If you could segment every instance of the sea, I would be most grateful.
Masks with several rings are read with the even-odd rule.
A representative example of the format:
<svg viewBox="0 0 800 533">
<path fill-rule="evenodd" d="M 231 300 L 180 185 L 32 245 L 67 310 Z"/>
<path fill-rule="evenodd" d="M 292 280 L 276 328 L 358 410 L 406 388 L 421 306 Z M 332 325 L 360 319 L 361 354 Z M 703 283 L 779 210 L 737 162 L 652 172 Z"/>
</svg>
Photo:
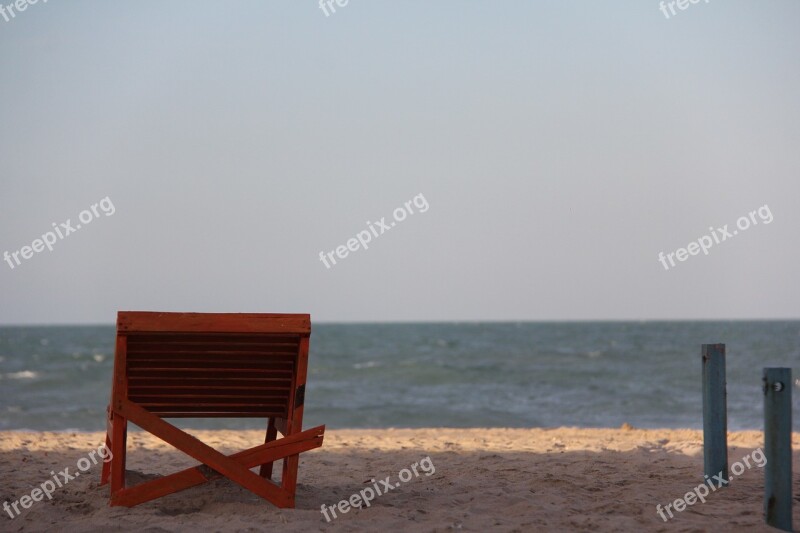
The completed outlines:
<svg viewBox="0 0 800 533">
<path fill-rule="evenodd" d="M 619 427 L 626 423 L 639 428 L 702 428 L 701 344 L 726 343 L 728 429 L 763 429 L 762 371 L 764 367 L 790 367 L 800 379 L 800 321 L 771 321 L 679 322 L 655 321 L 651 322 L 556 322 L 349 324 L 314 324 L 312 328 L 304 419 L 305 428 L 324 423 L 330 428 L 501 427 Z M 40 326 L 32 327 L 0 327 L 0 430 L 104 431 L 105 411 L 109 399 L 114 355 L 115 330 L 113 326 Z M 177 425 L 187 428 L 263 429 L 265 421 L 257 419 L 182 419 Z M 795 421 L 800 393 L 792 382 Z"/>
</svg>

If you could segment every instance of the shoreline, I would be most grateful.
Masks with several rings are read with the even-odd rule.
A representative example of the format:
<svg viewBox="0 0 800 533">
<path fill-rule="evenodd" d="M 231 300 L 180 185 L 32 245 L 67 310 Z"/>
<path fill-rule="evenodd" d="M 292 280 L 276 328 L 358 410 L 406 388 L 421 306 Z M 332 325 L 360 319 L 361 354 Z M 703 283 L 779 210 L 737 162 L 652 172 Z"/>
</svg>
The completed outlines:
<svg viewBox="0 0 800 533">
<path fill-rule="evenodd" d="M 655 509 L 683 497 L 702 481 L 702 431 L 690 429 L 623 429 L 562 427 L 529 429 L 439 428 L 411 429 L 353 429 L 327 430 L 322 448 L 301 455 L 296 509 L 278 509 L 224 478 L 132 508 L 108 507 L 108 487 L 99 487 L 100 464 L 53 492 L 51 500 L 38 501 L 12 520 L 6 512 L 0 529 L 11 531 L 44 531 L 57 527 L 73 531 L 97 531 L 112 527 L 125 531 L 153 528 L 164 531 L 214 530 L 225 531 L 253 531 L 271 523 L 289 531 L 328 530 L 371 531 L 375 528 L 424 532 L 460 529 L 467 531 L 665 530 L 677 528 L 710 530 L 723 524 L 731 531 L 772 531 L 763 524 L 763 471 L 754 467 L 743 472 L 724 490 L 710 494 L 705 503 L 696 502 L 664 523 Z M 104 442 L 104 432 L 31 432 L 0 430 L 0 500 L 17 500 L 50 477 L 48 473 L 70 467 Z M 195 465 L 194 461 L 146 432 L 130 431 L 128 441 L 128 484 Z M 321 512 L 321 506 L 335 506 L 387 476 L 397 479 L 398 473 L 416 463 L 431 466 L 390 492 L 375 498 L 369 507 L 351 508 L 335 517 Z M 227 454 L 263 442 L 263 430 L 192 430 L 200 439 Z M 729 432 L 729 465 L 763 446 L 763 435 L 760 431 Z M 800 446 L 800 433 L 794 433 L 793 445 Z M 800 518 L 800 509 L 795 505 L 795 522 Z"/>
<path fill-rule="evenodd" d="M 470 431 L 474 430 L 491 431 L 549 431 L 558 430 L 605 431 L 642 431 L 697 432 L 702 436 L 703 427 L 640 427 L 626 423 L 621 426 L 580 426 L 576 425 L 524 427 L 518 426 L 480 426 L 462 427 L 456 426 L 426 427 L 393 426 L 383 427 L 332 427 L 326 424 L 328 432 L 347 432 L 351 431 L 362 432 L 397 431 L 432 431 L 436 430 L 453 431 Z M 104 433 L 104 430 L 98 429 L 90 430 L 70 428 L 64 429 L 46 429 L 15 428 L 11 429 L 0 429 L 0 435 L 7 433 L 52 434 L 79 434 L 88 435 Z M 262 432 L 262 429 L 195 428 L 178 426 L 189 431 L 198 432 L 232 431 L 239 432 Z M 762 432 L 762 428 L 741 428 L 729 429 L 728 434 Z M 131 426 L 128 433 L 144 431 L 135 426 Z M 304 429 L 320 424 L 304 423 Z"/>
</svg>

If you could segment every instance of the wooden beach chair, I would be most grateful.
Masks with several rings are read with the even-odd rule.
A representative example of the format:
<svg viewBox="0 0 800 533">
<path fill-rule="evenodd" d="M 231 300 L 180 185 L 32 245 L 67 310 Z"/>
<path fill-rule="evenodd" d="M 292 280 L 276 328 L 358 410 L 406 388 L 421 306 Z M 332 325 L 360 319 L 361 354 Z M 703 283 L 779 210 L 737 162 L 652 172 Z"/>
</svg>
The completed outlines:
<svg viewBox="0 0 800 533">
<path fill-rule="evenodd" d="M 120 312 L 118 316 L 115 359 L 111 398 L 108 410 L 106 443 L 113 458 L 102 466 L 101 485 L 110 482 L 110 504 L 129 507 L 224 476 L 279 507 L 294 507 L 299 453 L 322 446 L 325 425 L 302 432 L 302 421 L 310 330 L 310 316 L 306 314 L 221 314 Z M 200 462 L 197 466 L 134 486 L 126 487 L 126 437 L 128 421 L 135 424 Z M 205 417 L 268 418 L 265 443 L 229 456 L 224 455 L 168 422 L 164 418 L 201 418 Z M 273 462 L 283 459 L 283 466 L 280 484 L 271 481 Z M 259 466 L 258 475 L 250 469 Z"/>
</svg>

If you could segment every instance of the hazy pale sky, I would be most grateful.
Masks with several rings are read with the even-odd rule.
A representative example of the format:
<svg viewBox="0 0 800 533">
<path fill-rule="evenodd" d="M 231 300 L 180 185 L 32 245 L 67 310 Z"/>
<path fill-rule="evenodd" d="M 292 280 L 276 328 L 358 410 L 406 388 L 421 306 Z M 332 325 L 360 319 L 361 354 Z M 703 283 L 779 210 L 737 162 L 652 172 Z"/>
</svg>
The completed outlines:
<svg viewBox="0 0 800 533">
<path fill-rule="evenodd" d="M 15 253 L 57 226 L 108 197 L 115 210 L 112 217 L 104 214 L 29 259 L 0 263 L 0 323 L 113 323 L 117 310 L 252 312 L 310 312 L 314 321 L 799 318 L 800 140 L 800 2 L 787 0 L 699 2 L 667 19 L 656 1 L 352 1 L 327 16 L 314 1 L 219 1 L 119 2 L 52 0 L 31 5 L 0 26 L 0 252 Z M 773 217 L 665 271 L 657 254 L 673 252 L 767 204 Z M 429 205 L 327 269 L 319 252 L 329 252 L 421 193 Z"/>
</svg>

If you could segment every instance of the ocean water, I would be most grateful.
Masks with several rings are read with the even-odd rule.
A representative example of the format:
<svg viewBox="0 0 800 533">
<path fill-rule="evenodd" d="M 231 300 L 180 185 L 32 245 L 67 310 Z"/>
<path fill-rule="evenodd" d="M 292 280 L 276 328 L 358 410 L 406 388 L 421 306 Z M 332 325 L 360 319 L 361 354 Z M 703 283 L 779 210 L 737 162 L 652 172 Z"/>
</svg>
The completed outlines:
<svg viewBox="0 0 800 533">
<path fill-rule="evenodd" d="M 626 422 L 636 427 L 702 427 L 700 344 L 726 342 L 729 426 L 730 430 L 763 428 L 762 367 L 769 366 L 794 367 L 794 375 L 800 379 L 800 321 L 732 322 L 502 323 L 445 323 L 341 325 L 313 325 L 312 330 L 304 426 L 327 424 L 329 428 L 436 427 L 617 427 Z M 115 331 L 112 326 L 96 327 L 0 327 L 0 430 L 103 430 L 111 382 Z M 180 420 L 178 426 L 203 428 L 262 428 L 262 420 L 205 420 Z M 798 412 L 800 392 L 794 387 L 794 413 Z"/>
</svg>

